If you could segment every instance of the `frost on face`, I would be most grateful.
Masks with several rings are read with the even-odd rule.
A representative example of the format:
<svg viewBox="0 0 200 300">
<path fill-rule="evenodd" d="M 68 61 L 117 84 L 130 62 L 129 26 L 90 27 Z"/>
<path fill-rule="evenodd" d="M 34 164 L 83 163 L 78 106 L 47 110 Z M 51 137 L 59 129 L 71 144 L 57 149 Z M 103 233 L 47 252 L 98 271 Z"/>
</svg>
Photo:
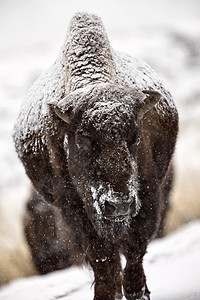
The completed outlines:
<svg viewBox="0 0 200 300">
<path fill-rule="evenodd" d="M 131 202 L 132 196 L 135 201 L 134 206 L 135 204 L 134 213 L 130 212 L 126 217 L 118 215 L 114 216 L 114 218 L 105 214 L 106 202 L 110 202 L 118 204 L 123 204 L 123 196 L 122 192 L 120 198 L 118 193 L 117 197 L 115 192 L 110 185 L 105 186 L 103 183 L 98 184 L 98 187 L 96 188 L 93 186 L 90 187 L 92 199 L 91 204 L 93 208 L 93 214 L 92 221 L 97 230 L 100 235 L 112 240 L 117 236 L 119 236 L 125 232 L 129 226 L 130 221 L 132 217 L 135 217 L 138 213 L 141 206 L 137 194 L 137 189 L 136 180 L 132 177 L 128 183 L 129 196 Z M 126 203 L 130 200 L 126 198 Z"/>
<path fill-rule="evenodd" d="M 66 133 L 64 140 L 64 147 L 66 154 L 67 160 L 69 157 L 69 151 L 68 138 L 67 134 Z"/>
<path fill-rule="evenodd" d="M 128 185 L 128 187 L 130 198 L 135 199 L 135 212 L 134 217 L 137 216 L 142 205 L 140 200 L 138 196 L 138 179 L 135 174 L 137 174 L 137 165 L 135 161 L 132 161 L 132 170 L 134 171 L 133 174 L 130 179 Z"/>
<path fill-rule="evenodd" d="M 93 205 L 99 217 L 101 216 L 102 212 L 99 204 L 97 198 L 98 200 L 98 195 L 97 190 L 93 187 L 91 186 L 92 197 L 93 201 Z"/>
<path fill-rule="evenodd" d="M 102 214 L 104 214 L 104 210 L 106 201 L 109 203 L 114 203 L 118 204 L 123 203 L 123 193 L 121 193 L 121 197 L 119 197 L 113 189 L 109 183 L 105 188 L 105 184 L 102 183 L 98 185 L 98 189 L 93 186 L 90 187 L 92 198 L 93 207 L 96 211 L 97 217 L 99 220 L 106 217 Z M 134 172 L 133 174 L 130 178 L 127 184 L 129 195 L 129 199 L 127 200 L 132 201 L 134 198 L 135 211 L 134 209 L 133 217 L 137 216 L 138 213 L 141 207 L 141 203 L 138 196 L 138 192 L 137 173 L 136 171 L 137 167 L 135 162 L 132 162 L 132 167 Z M 116 221 L 120 221 L 121 220 L 116 218 L 115 222 Z"/>
</svg>

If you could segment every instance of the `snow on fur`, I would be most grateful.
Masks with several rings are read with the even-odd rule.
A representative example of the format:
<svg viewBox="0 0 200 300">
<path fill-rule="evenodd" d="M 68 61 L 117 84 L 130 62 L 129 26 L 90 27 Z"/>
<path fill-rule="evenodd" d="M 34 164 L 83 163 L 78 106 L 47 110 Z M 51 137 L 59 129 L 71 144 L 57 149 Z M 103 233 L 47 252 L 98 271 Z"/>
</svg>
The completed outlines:
<svg viewBox="0 0 200 300">
<path fill-rule="evenodd" d="M 45 123 L 51 128 L 51 124 L 48 117 L 49 113 L 49 108 L 48 104 L 56 104 L 65 96 L 72 92 L 91 85 L 95 83 L 112 82 L 124 86 L 132 86 L 139 90 L 158 90 L 163 96 L 162 100 L 157 104 L 158 113 L 167 113 L 168 107 L 175 108 L 170 94 L 165 88 L 155 72 L 145 62 L 129 56 L 123 53 L 117 52 L 111 49 L 104 27 L 99 17 L 86 14 L 78 13 L 72 19 L 66 39 L 56 60 L 52 67 L 42 74 L 32 87 L 24 101 L 17 121 L 15 125 L 15 133 L 14 138 L 19 154 L 31 147 L 36 152 L 42 150 L 46 143 L 44 136 Z M 30 144 L 29 137 L 35 134 L 36 136 Z M 22 146 L 20 140 L 29 140 Z"/>
</svg>

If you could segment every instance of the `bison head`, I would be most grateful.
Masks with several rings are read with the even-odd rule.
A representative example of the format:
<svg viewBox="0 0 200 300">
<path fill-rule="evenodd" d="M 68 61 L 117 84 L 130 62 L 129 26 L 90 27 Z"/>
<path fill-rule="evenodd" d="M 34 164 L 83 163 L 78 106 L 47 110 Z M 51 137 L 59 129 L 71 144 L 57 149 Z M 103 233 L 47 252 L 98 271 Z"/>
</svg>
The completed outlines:
<svg viewBox="0 0 200 300">
<path fill-rule="evenodd" d="M 68 162 L 68 171 L 75 186 L 82 199 L 89 218 L 96 229 L 99 235 L 111 240 L 121 236 L 128 226 L 130 218 L 135 217 L 139 212 L 141 205 L 138 195 L 139 184 L 138 184 L 137 161 L 137 149 L 140 142 L 140 121 L 143 115 L 153 107 L 157 103 L 160 98 L 160 93 L 149 91 L 144 92 L 131 88 L 118 86 L 113 84 L 99 84 L 79 89 L 71 93 L 54 106 L 55 112 L 63 121 L 67 123 L 66 142 L 65 148 L 67 152 Z"/>
</svg>

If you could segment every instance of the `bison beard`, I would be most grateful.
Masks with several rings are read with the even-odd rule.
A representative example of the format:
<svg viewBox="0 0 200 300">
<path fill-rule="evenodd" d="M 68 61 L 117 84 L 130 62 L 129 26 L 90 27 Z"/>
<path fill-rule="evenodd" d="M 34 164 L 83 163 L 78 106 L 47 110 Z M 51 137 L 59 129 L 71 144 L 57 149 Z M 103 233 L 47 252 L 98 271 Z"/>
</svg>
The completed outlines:
<svg viewBox="0 0 200 300">
<path fill-rule="evenodd" d="M 32 252 L 33 260 L 38 270 L 42 274 L 58 269 L 85 262 L 89 263 L 93 269 L 95 277 L 95 300 L 122 299 L 122 286 L 127 300 L 143 300 L 150 299 L 150 293 L 147 287 L 145 274 L 143 268 L 143 260 L 148 244 L 160 230 L 168 204 L 168 200 L 173 178 L 172 158 L 175 146 L 178 129 L 178 114 L 171 95 L 151 68 L 143 62 L 112 50 L 100 19 L 96 16 L 80 12 L 73 17 L 65 43 L 54 65 L 36 81 L 24 102 L 15 125 L 14 136 L 16 150 L 35 189 L 32 199 L 28 204 L 25 222 L 25 233 Z M 122 277 L 120 254 L 126 257 L 126 266 Z"/>
</svg>

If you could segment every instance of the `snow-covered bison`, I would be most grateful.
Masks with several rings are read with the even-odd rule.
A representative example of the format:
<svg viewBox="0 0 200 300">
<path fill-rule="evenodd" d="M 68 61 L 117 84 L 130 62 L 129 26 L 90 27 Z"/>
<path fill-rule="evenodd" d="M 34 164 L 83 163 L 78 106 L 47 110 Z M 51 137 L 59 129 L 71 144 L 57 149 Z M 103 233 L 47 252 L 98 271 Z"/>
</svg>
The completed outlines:
<svg viewBox="0 0 200 300">
<path fill-rule="evenodd" d="M 101 21 L 97 16 L 79 12 L 72 19 L 66 40 L 56 61 L 51 68 L 38 79 L 31 89 L 23 105 L 15 126 L 14 138 L 17 152 L 33 185 L 41 200 L 59 207 L 65 222 L 67 230 L 71 232 L 69 239 L 73 236 L 74 246 L 79 257 L 83 257 L 93 267 L 95 278 L 95 300 L 110 300 L 122 298 L 122 285 L 126 299 L 150 299 L 150 293 L 147 287 L 143 266 L 143 258 L 148 244 L 158 231 L 165 212 L 172 181 L 172 172 L 171 161 L 175 146 L 178 128 L 178 118 L 177 111 L 171 96 L 152 69 L 144 62 L 113 50 L 110 45 Z M 122 274 L 120 260 L 120 253 L 126 257 L 126 267 Z M 39 224 L 37 234 L 40 235 Z"/>
</svg>

